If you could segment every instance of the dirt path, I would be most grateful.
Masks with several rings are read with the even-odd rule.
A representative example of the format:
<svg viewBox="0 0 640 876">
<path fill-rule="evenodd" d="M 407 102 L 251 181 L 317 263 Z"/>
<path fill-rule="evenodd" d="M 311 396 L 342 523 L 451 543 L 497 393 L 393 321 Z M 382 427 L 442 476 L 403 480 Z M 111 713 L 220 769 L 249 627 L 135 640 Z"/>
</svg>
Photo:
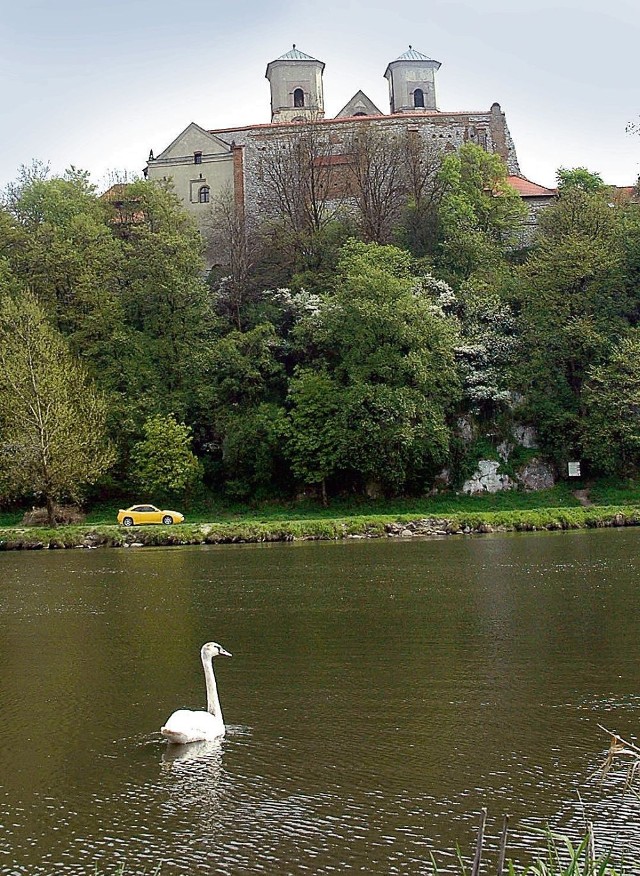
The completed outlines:
<svg viewBox="0 0 640 876">
<path fill-rule="evenodd" d="M 583 507 L 590 507 L 594 504 L 589 499 L 589 489 L 573 490 L 573 494 Z"/>
</svg>

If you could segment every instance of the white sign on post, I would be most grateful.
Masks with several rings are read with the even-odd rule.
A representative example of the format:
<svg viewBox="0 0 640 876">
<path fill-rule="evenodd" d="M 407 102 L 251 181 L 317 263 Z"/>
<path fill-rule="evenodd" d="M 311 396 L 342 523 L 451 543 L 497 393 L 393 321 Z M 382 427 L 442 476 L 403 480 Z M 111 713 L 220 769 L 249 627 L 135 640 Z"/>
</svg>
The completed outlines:
<svg viewBox="0 0 640 876">
<path fill-rule="evenodd" d="M 568 477 L 581 477 L 581 465 L 579 461 L 568 462 Z"/>
</svg>

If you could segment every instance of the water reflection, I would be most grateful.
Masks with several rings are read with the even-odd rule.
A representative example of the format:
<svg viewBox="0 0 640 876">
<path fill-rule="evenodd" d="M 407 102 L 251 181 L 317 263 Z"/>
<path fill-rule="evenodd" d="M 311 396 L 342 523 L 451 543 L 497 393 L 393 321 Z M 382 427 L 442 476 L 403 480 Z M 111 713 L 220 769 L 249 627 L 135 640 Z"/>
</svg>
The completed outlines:
<svg viewBox="0 0 640 876">
<path fill-rule="evenodd" d="M 498 836 L 503 812 L 512 814 L 510 852 L 524 859 L 531 850 L 532 828 L 550 822 L 580 834 L 583 821 L 579 790 L 604 840 L 623 825 L 630 852 L 640 861 L 640 806 L 617 786 L 604 793 L 588 778 L 601 761 L 606 743 L 596 725 L 602 723 L 631 738 L 640 720 L 640 669 L 636 656 L 640 627 L 638 531 L 622 531 L 401 543 L 302 544 L 235 548 L 0 554 L 0 716 L 6 743 L 0 750 L 0 874 L 84 874 L 126 863 L 127 873 L 150 873 L 163 860 L 162 874 L 333 873 L 351 869 L 372 874 L 426 873 L 432 850 L 444 870 L 456 865 L 447 853 L 458 843 L 471 852 L 480 807 L 489 807 L 491 835 Z M 192 657 L 212 633 L 235 653 L 218 682 L 229 732 L 219 743 L 166 747 L 156 732 L 177 701 L 204 705 L 200 665 Z"/>
<path fill-rule="evenodd" d="M 221 739 L 210 741 L 202 740 L 186 744 L 175 744 L 171 743 L 167 744 L 162 755 L 162 763 L 171 767 L 172 765 L 179 764 L 186 761 L 201 760 L 206 760 L 210 763 L 215 763 L 216 768 L 214 772 L 218 772 L 221 764 Z"/>
<path fill-rule="evenodd" d="M 220 742 L 200 742 L 182 745 L 167 744 L 162 756 L 163 785 L 167 795 L 162 807 L 164 817 L 181 819 L 187 812 L 193 828 L 194 823 L 200 823 L 198 832 L 207 833 L 218 817 L 221 804 L 220 795 L 220 786 L 222 775 L 223 746 Z"/>
</svg>

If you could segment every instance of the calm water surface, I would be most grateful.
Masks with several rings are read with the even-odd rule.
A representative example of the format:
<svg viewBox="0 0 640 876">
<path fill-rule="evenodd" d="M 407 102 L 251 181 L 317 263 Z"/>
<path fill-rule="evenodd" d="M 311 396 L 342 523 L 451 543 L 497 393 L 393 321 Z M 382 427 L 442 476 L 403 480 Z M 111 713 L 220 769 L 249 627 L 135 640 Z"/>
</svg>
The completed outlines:
<svg viewBox="0 0 640 876">
<path fill-rule="evenodd" d="M 632 738 L 640 725 L 640 530 L 623 530 L 402 542 L 387 540 L 262 546 L 0 553 L 0 874 L 110 874 L 124 861 L 127 874 L 150 873 L 162 861 L 161 874 L 419 874 L 429 872 L 431 851 L 444 871 L 453 867 L 455 842 L 470 856 L 479 808 L 489 807 L 489 832 L 496 837 L 503 812 L 511 813 L 510 856 L 526 863 L 538 840 L 533 829 L 549 823 L 577 835 L 583 827 L 579 793 L 603 846 L 617 834 L 640 863 L 640 805 L 616 782 L 601 790 L 590 776 L 603 759 L 607 742 L 598 722 Z M 177 707 L 202 708 L 206 699 L 198 648 L 212 638 L 233 652 L 233 659 L 215 661 L 228 735 L 220 746 L 167 748 L 157 731 Z"/>
</svg>

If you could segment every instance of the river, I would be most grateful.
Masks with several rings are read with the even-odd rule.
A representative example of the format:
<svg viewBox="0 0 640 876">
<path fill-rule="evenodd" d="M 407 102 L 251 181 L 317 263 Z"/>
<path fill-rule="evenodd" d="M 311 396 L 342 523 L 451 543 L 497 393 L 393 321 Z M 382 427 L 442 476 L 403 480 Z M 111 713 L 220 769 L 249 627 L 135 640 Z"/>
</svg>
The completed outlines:
<svg viewBox="0 0 640 876">
<path fill-rule="evenodd" d="M 545 842 L 536 831 L 547 824 L 579 837 L 585 815 L 593 820 L 602 849 L 616 835 L 640 864 L 640 803 L 613 777 L 601 788 L 592 776 L 609 745 L 599 723 L 633 740 L 640 725 L 640 530 L 611 529 L 560 533 L 208 547 L 107 549 L 0 553 L 0 727 L 0 874 L 114 874 L 124 862 L 126 874 L 164 874 L 418 874 L 431 872 L 431 853 L 443 871 L 455 871 L 455 844 L 470 858 L 480 809 L 488 807 L 488 857 L 494 854 L 503 813 L 511 814 L 508 854 L 522 864 Z M 206 640 L 217 640 L 234 655 L 214 663 L 228 733 L 221 745 L 170 750 L 157 731 L 174 708 L 204 708 L 206 694 L 198 650 Z"/>
</svg>

